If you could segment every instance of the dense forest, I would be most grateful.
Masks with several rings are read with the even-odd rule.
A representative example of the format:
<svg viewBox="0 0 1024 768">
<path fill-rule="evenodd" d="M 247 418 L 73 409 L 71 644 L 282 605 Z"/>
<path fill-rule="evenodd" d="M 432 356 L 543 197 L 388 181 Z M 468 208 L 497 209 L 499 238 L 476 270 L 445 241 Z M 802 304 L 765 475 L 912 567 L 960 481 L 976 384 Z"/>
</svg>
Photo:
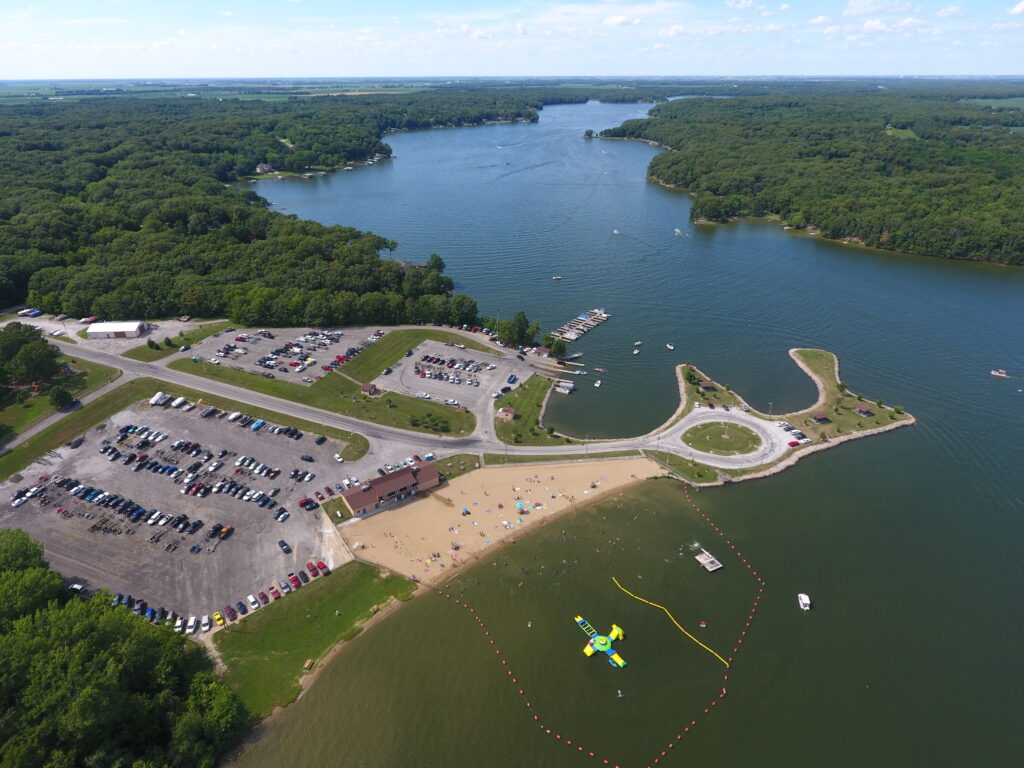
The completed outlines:
<svg viewBox="0 0 1024 768">
<path fill-rule="evenodd" d="M 1020 111 L 960 99 L 1024 95 L 1020 84 L 955 83 L 943 88 L 917 82 L 899 91 L 885 89 L 815 92 L 802 86 L 787 94 L 777 90 L 767 95 L 681 99 L 653 108 L 650 119 L 630 121 L 601 135 L 654 141 L 675 150 L 658 155 L 648 168 L 651 178 L 690 190 L 694 194 L 691 216 L 719 222 L 740 215 L 777 215 L 792 227 L 813 228 L 830 238 L 853 238 L 872 246 L 944 257 L 1024 264 L 1024 122 Z"/>
<path fill-rule="evenodd" d="M 267 210 L 265 200 L 232 184 L 266 162 L 281 172 L 332 168 L 392 151 L 380 138 L 387 131 L 511 120 L 535 121 L 544 103 L 586 101 L 595 92 L 577 88 L 398 94 L 263 101 L 199 99 L 103 98 L 6 106 L 0 114 L 0 308 L 26 301 L 47 311 L 108 319 L 229 316 L 240 323 L 274 325 L 422 322 L 467 323 L 477 318 L 475 301 L 452 293 L 453 281 L 442 273 L 440 260 L 410 267 L 378 256 L 395 245 L 384 238 L 345 227 L 329 227 Z M 665 98 L 661 92 L 631 91 L 632 98 Z"/>
<path fill-rule="evenodd" d="M 89 600 L 71 596 L 58 574 L 48 569 L 41 546 L 19 530 L 0 530 L 0 658 L 0 764 L 12 768 L 70 768 L 75 765 L 114 768 L 212 767 L 219 753 L 237 737 L 251 719 L 238 698 L 216 679 L 203 649 L 167 627 L 150 624 L 123 607 L 112 608 L 105 592 Z"/>
</svg>

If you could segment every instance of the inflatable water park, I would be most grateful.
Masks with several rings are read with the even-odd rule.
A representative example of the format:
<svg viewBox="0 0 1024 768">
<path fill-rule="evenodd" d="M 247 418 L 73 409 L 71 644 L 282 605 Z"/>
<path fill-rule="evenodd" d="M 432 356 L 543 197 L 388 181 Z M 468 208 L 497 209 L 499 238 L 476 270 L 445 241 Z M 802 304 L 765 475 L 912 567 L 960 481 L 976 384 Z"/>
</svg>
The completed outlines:
<svg viewBox="0 0 1024 768">
<path fill-rule="evenodd" d="M 589 657 L 598 652 L 605 653 L 611 666 L 623 669 L 627 664 L 613 647 L 613 641 L 624 638 L 624 631 L 617 625 L 612 623 L 612 628 L 608 635 L 600 635 L 583 616 L 576 616 L 575 621 L 590 638 L 583 649 L 583 653 Z"/>
</svg>

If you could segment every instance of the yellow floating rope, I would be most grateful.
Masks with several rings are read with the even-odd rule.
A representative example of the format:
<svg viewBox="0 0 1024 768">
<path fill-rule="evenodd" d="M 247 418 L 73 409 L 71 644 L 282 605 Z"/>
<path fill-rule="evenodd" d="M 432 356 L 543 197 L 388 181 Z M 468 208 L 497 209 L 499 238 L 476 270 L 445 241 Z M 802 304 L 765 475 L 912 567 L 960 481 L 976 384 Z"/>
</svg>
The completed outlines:
<svg viewBox="0 0 1024 768">
<path fill-rule="evenodd" d="M 678 629 L 695 643 L 718 659 L 728 668 L 730 665 L 725 659 L 712 649 L 698 640 L 681 626 L 667 609 L 663 606 L 645 599 L 634 594 L 622 586 L 615 577 L 611 577 L 617 587 L 631 597 L 644 603 L 660 609 L 665 612 Z"/>
</svg>

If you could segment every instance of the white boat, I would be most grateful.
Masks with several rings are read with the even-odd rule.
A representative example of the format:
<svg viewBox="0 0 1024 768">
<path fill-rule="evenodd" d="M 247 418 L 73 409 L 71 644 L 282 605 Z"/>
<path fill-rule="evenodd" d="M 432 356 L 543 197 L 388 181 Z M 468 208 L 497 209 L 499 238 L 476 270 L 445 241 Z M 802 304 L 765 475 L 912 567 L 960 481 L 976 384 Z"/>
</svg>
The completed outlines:
<svg viewBox="0 0 1024 768">
<path fill-rule="evenodd" d="M 612 234 L 615 235 L 620 235 L 620 231 L 616 229 L 613 229 Z"/>
<path fill-rule="evenodd" d="M 674 344 L 670 343 L 665 344 L 667 350 L 673 351 L 675 348 Z"/>
<path fill-rule="evenodd" d="M 603 373 L 606 372 L 606 369 L 598 367 L 595 367 L 595 371 Z"/>
<path fill-rule="evenodd" d="M 631 353 L 634 355 L 638 355 L 640 352 L 639 348 L 634 348 L 633 352 Z"/>
<path fill-rule="evenodd" d="M 596 380 L 594 384 L 595 389 L 596 388 L 598 388 L 602 385 L 602 381 L 600 380 Z"/>
<path fill-rule="evenodd" d="M 563 277 L 561 276 L 556 275 L 552 277 L 553 282 L 554 281 L 559 281 L 563 279 Z"/>
<path fill-rule="evenodd" d="M 799 606 L 802 610 L 807 611 L 811 610 L 812 604 L 811 598 L 807 594 L 803 593 L 798 593 L 797 597 Z"/>
<path fill-rule="evenodd" d="M 675 228 L 675 235 L 677 236 L 681 236 L 684 234 L 683 233 L 679 228 Z"/>
<path fill-rule="evenodd" d="M 1007 372 L 1003 369 L 994 369 L 990 371 L 990 374 L 997 377 L 1004 378 L 1008 377 Z"/>
<path fill-rule="evenodd" d="M 634 346 L 639 346 L 643 344 L 643 341 L 635 341 L 634 344 Z"/>
</svg>

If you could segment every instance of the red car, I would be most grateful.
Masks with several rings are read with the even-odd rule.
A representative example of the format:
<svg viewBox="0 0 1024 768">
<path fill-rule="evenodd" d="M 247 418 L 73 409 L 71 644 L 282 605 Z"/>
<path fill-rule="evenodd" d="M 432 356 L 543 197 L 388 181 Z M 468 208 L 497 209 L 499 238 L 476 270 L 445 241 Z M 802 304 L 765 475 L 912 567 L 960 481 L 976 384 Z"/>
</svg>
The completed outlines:
<svg viewBox="0 0 1024 768">
<path fill-rule="evenodd" d="M 224 607 L 224 612 L 227 618 L 231 621 L 237 620 L 237 614 L 234 608 L 229 605 Z"/>
<path fill-rule="evenodd" d="M 291 361 L 287 364 L 291 367 L 297 367 L 299 366 L 299 362 L 297 361 Z"/>
<path fill-rule="evenodd" d="M 326 365 L 322 366 L 322 370 L 330 372 L 333 369 L 329 366 Z"/>
<path fill-rule="evenodd" d="M 295 573 L 289 573 L 287 578 L 289 582 L 294 589 L 299 589 L 302 585 L 302 583 Z"/>
<path fill-rule="evenodd" d="M 328 486 L 325 486 L 325 491 L 328 495 L 332 496 L 336 495 L 333 489 Z"/>
<path fill-rule="evenodd" d="M 283 596 L 281 594 L 275 586 L 271 586 L 268 591 L 269 591 L 271 597 L 275 600 L 279 599 Z"/>
<path fill-rule="evenodd" d="M 325 499 L 324 495 L 318 491 L 314 493 L 318 501 L 324 501 Z"/>
<path fill-rule="evenodd" d="M 794 441 L 790 441 L 786 444 L 790 447 L 797 447 L 800 445 L 799 441 L 793 440 Z"/>
<path fill-rule="evenodd" d="M 318 567 L 311 562 L 307 562 L 307 569 L 311 576 L 315 577 L 319 575 Z"/>
<path fill-rule="evenodd" d="M 261 591 L 256 594 L 258 598 L 263 605 L 267 605 L 270 601 L 268 597 L 264 592 Z"/>
<path fill-rule="evenodd" d="M 317 566 L 323 575 L 330 575 L 331 571 L 326 564 L 322 561 L 318 561 Z"/>
</svg>

